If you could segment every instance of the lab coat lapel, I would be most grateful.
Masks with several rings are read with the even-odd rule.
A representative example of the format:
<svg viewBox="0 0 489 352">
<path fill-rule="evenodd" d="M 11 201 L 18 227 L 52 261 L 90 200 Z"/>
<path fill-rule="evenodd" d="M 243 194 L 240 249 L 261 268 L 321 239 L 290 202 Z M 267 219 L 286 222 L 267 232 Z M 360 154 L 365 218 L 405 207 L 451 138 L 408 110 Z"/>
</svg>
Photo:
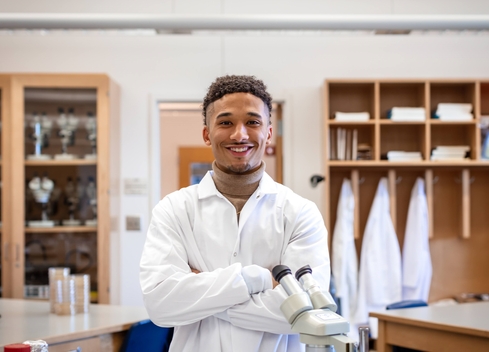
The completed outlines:
<svg viewBox="0 0 489 352">
<path fill-rule="evenodd" d="M 245 204 L 240 214 L 239 223 L 239 235 L 246 223 L 253 213 L 253 211 L 262 198 L 269 194 L 277 194 L 277 187 L 274 181 L 265 171 L 261 180 L 258 187 L 255 191 L 250 197 Z"/>
</svg>

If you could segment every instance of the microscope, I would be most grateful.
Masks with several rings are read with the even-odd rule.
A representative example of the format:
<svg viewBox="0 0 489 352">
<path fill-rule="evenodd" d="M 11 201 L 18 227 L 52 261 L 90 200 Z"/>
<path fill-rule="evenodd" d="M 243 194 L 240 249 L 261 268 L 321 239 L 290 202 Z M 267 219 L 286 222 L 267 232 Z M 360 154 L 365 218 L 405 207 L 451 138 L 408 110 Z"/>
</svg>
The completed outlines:
<svg viewBox="0 0 489 352">
<path fill-rule="evenodd" d="M 45 112 L 42 113 L 42 118 L 40 118 L 35 111 L 30 126 L 33 130 L 33 132 L 30 136 L 34 143 L 34 153 L 27 156 L 27 160 L 47 160 L 51 159 L 51 156 L 46 154 L 42 154 L 42 148 L 48 146 L 49 142 L 49 136 L 51 132 L 52 126 L 51 120 L 47 117 Z"/>
<path fill-rule="evenodd" d="M 54 182 L 45 175 L 42 178 L 36 175 L 28 182 L 28 187 L 33 196 L 34 200 L 42 206 L 41 220 L 28 221 L 28 226 L 35 227 L 54 227 L 54 221 L 48 219 L 48 204 L 50 197 L 52 191 L 54 187 Z"/>
<path fill-rule="evenodd" d="M 92 112 L 88 112 L 87 115 L 87 119 L 85 124 L 85 128 L 87 132 L 87 138 L 90 143 L 91 147 L 91 153 L 85 155 L 85 159 L 94 160 L 96 160 L 97 156 L 96 150 L 97 140 L 97 123 L 95 117 L 94 117 Z"/>
<path fill-rule="evenodd" d="M 94 177 L 89 176 L 88 180 L 88 184 L 86 188 L 86 195 L 88 199 L 88 202 L 92 212 L 92 219 L 90 219 L 86 220 L 85 225 L 88 226 L 96 226 L 97 224 L 97 191 Z"/>
<path fill-rule="evenodd" d="M 66 186 L 65 187 L 65 203 L 68 207 L 68 212 L 69 218 L 61 221 L 63 226 L 77 226 L 81 225 L 81 220 L 75 219 L 75 214 L 79 206 L 80 201 L 82 198 L 84 193 L 84 189 L 78 178 L 77 184 L 73 181 L 72 177 L 68 177 Z"/>
<path fill-rule="evenodd" d="M 58 108 L 59 116 L 56 121 L 59 128 L 58 134 L 61 140 L 61 148 L 62 146 L 61 154 L 56 154 L 55 157 L 56 160 L 70 160 L 77 159 L 77 156 L 73 154 L 68 154 L 68 145 L 74 145 L 75 139 L 75 135 L 78 124 L 78 118 L 74 114 L 74 109 L 70 108 L 68 112 L 69 114 L 67 118 L 65 114 L 63 108 Z"/>
<path fill-rule="evenodd" d="M 300 341 L 306 345 L 305 352 L 368 352 L 368 328 L 360 328 L 360 340 L 358 344 L 346 335 L 349 330 L 349 323 L 341 316 L 336 314 L 337 306 L 329 292 L 322 290 L 312 275 L 312 269 L 307 265 L 297 270 L 294 279 L 289 268 L 284 265 L 278 265 L 273 268 L 272 273 L 275 280 L 281 284 L 288 296 L 280 307 L 282 312 L 294 331 L 300 335 Z"/>
</svg>

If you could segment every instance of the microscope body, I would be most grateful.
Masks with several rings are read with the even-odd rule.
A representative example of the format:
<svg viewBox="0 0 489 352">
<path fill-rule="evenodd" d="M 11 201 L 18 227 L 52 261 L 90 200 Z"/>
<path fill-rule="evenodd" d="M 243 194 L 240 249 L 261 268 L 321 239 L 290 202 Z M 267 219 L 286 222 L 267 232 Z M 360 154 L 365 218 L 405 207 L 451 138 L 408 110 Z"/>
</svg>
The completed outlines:
<svg viewBox="0 0 489 352">
<path fill-rule="evenodd" d="M 277 282 L 281 284 L 288 296 L 281 305 L 280 309 L 291 326 L 292 330 L 300 335 L 300 341 L 306 345 L 306 352 L 354 352 L 358 351 L 356 342 L 344 334 L 350 331 L 349 324 L 341 315 L 335 313 L 337 308 L 335 303 L 329 292 L 322 291 L 311 274 L 312 272 L 309 266 L 305 266 L 297 271 L 296 275 L 297 281 L 291 274 L 290 269 L 280 264 L 273 269 L 273 274 Z M 364 341 L 360 341 L 361 346 L 365 345 Z"/>
</svg>

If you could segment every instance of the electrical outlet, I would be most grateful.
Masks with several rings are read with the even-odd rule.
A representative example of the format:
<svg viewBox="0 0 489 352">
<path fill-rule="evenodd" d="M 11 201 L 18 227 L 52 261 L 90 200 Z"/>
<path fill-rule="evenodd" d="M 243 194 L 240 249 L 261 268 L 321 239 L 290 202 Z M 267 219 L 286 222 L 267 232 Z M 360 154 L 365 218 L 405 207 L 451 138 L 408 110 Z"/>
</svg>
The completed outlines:
<svg viewBox="0 0 489 352">
<path fill-rule="evenodd" d="M 141 231 L 141 217 L 139 216 L 126 216 L 126 230 L 129 231 Z"/>
</svg>

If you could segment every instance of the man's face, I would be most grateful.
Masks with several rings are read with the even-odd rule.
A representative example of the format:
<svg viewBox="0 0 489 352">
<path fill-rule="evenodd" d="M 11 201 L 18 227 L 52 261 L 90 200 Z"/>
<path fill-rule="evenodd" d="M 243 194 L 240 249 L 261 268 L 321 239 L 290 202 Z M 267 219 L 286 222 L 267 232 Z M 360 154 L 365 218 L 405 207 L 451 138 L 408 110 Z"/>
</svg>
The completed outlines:
<svg viewBox="0 0 489 352">
<path fill-rule="evenodd" d="M 206 144 L 212 147 L 217 166 L 222 170 L 229 173 L 242 174 L 253 172 L 260 167 L 266 145 L 271 143 L 272 128 L 269 122 L 269 112 L 265 104 L 260 98 L 248 93 L 235 93 L 226 95 L 209 105 L 207 112 L 207 124 L 203 129 L 203 138 Z"/>
</svg>

